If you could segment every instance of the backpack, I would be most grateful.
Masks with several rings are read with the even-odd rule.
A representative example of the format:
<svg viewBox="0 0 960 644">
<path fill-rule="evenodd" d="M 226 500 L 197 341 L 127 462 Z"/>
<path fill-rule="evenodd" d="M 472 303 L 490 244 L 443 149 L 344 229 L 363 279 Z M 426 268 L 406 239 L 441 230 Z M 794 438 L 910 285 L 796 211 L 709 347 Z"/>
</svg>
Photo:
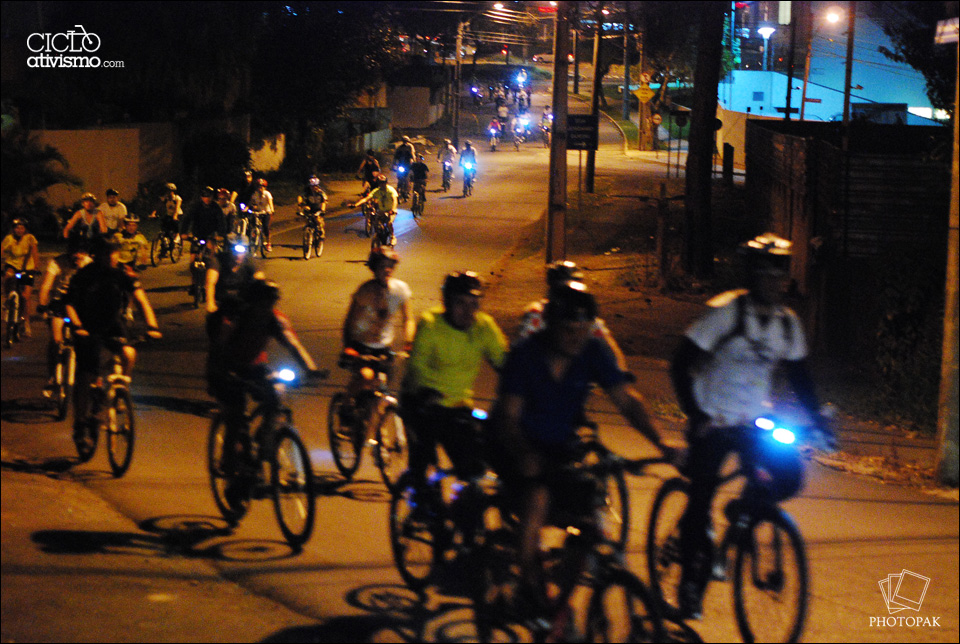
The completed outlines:
<svg viewBox="0 0 960 644">
<path fill-rule="evenodd" d="M 718 340 L 713 348 L 712 352 L 715 356 L 729 342 L 738 337 L 746 337 L 746 330 L 747 300 L 748 294 L 745 292 L 736 297 L 735 301 L 736 307 L 736 320 L 734 326 Z M 788 345 L 792 345 L 793 341 L 793 327 L 788 316 L 781 316 L 780 320 L 783 327 L 783 333 L 785 341 Z"/>
</svg>

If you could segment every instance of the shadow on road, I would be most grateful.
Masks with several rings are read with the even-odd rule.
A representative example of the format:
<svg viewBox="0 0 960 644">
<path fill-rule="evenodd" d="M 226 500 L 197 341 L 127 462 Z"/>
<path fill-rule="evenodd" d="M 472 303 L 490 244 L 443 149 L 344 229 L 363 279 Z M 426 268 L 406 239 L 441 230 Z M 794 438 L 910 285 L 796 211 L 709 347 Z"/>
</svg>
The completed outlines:
<svg viewBox="0 0 960 644">
<path fill-rule="evenodd" d="M 51 416 L 55 416 L 56 411 L 55 407 L 51 401 L 41 397 L 21 398 L 0 401 L 0 418 L 7 422 L 27 424 L 51 423 Z"/>
<path fill-rule="evenodd" d="M 212 410 L 216 407 L 216 403 L 212 401 L 202 400 L 192 400 L 167 396 L 151 395 L 134 395 L 134 401 L 136 405 L 142 405 L 152 407 L 157 407 L 165 410 L 207 418 L 212 418 Z"/>
</svg>

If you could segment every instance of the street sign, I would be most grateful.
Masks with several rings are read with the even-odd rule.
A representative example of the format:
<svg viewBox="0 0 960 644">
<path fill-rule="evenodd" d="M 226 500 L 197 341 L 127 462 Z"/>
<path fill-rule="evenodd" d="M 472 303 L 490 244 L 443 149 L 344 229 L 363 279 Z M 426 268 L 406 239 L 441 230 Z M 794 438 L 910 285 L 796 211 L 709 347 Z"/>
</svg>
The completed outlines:
<svg viewBox="0 0 960 644">
<path fill-rule="evenodd" d="M 662 116 L 659 114 L 654 114 L 651 118 L 652 122 L 656 125 L 658 125 L 662 123 Z"/>
<path fill-rule="evenodd" d="M 651 74 L 649 73 L 641 73 L 640 78 L 641 84 L 645 85 L 650 83 L 651 79 Z"/>
<path fill-rule="evenodd" d="M 806 97 L 805 102 L 812 103 L 821 103 L 823 99 L 817 98 L 807 98 Z"/>
<path fill-rule="evenodd" d="M 644 84 L 638 89 L 632 92 L 636 96 L 640 102 L 644 104 L 648 102 L 652 99 L 656 92 L 649 87 L 649 85 Z"/>
<path fill-rule="evenodd" d="M 589 114 L 569 114 L 567 120 L 567 150 L 597 150 L 598 144 L 598 116 Z"/>
</svg>

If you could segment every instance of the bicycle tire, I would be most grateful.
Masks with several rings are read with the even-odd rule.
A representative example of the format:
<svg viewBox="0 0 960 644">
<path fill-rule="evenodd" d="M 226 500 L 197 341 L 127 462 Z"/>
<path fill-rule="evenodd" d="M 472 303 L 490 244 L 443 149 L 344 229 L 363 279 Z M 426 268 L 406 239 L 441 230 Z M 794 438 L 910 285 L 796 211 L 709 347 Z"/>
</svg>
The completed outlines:
<svg viewBox="0 0 960 644">
<path fill-rule="evenodd" d="M 99 422 L 96 416 L 97 404 L 95 397 L 101 395 L 95 387 L 91 387 L 91 391 L 88 397 L 88 408 L 81 411 L 80 419 L 75 418 L 74 423 L 75 427 L 73 437 L 80 463 L 85 463 L 92 459 L 96 451 L 99 438 Z"/>
<path fill-rule="evenodd" d="M 440 508 L 434 506 L 434 503 L 443 503 L 426 490 L 421 494 L 423 507 L 418 509 L 414 501 L 414 491 L 410 474 L 404 474 L 398 483 L 397 491 L 391 495 L 389 522 L 391 550 L 400 576 L 411 590 L 422 591 L 431 581 L 438 567 L 441 556 L 438 535 L 441 528 Z"/>
<path fill-rule="evenodd" d="M 663 623 L 655 600 L 639 578 L 625 569 L 619 569 L 604 578 L 601 584 L 595 588 L 589 604 L 586 624 L 587 628 L 587 641 L 618 642 L 664 642 L 666 634 Z"/>
<path fill-rule="evenodd" d="M 56 417 L 57 421 L 63 421 L 67 416 L 75 382 L 76 362 L 75 352 L 72 346 L 66 346 L 61 349 L 55 369 L 56 397 Z"/>
<path fill-rule="evenodd" d="M 602 482 L 604 491 L 604 504 L 596 510 L 600 520 L 600 525 L 605 541 L 614 545 L 621 551 L 625 550 L 629 536 L 630 508 L 628 490 L 624 473 L 621 469 L 615 469 L 606 473 Z M 596 449 L 590 448 L 581 460 L 587 466 L 597 464 L 604 458 L 604 454 Z"/>
<path fill-rule="evenodd" d="M 131 464 L 135 440 L 135 417 L 131 394 L 128 389 L 121 387 L 115 390 L 108 409 L 109 419 L 107 427 L 107 440 L 108 456 L 114 478 L 123 477 Z"/>
<path fill-rule="evenodd" d="M 296 431 L 288 425 L 283 425 L 277 431 L 274 438 L 274 450 L 271 456 L 271 487 L 277 520 L 282 533 L 290 545 L 298 549 L 310 538 L 315 521 L 315 486 L 311 460 L 305 446 Z"/>
<path fill-rule="evenodd" d="M 322 255 L 324 248 L 324 238 L 318 238 L 315 236 L 314 252 L 314 256 L 319 259 Z"/>
<path fill-rule="evenodd" d="M 19 341 L 19 330 L 20 304 L 19 293 L 14 289 L 7 295 L 6 308 L 6 346 L 11 347 L 13 343 Z"/>
<path fill-rule="evenodd" d="M 662 616 L 674 622 L 680 618 L 679 591 L 682 568 L 680 549 L 679 522 L 686 509 L 688 498 L 689 483 L 681 478 L 673 478 L 666 481 L 660 488 L 653 503 L 648 527 L 646 551 L 650 585 Z"/>
<path fill-rule="evenodd" d="M 349 481 L 360 466 L 362 451 L 362 434 L 354 424 L 348 427 L 343 425 L 341 411 L 347 396 L 346 392 L 337 392 L 332 398 L 329 406 L 327 427 L 331 453 L 335 464 L 339 472 Z M 359 414 L 359 409 L 354 411 Z"/>
<path fill-rule="evenodd" d="M 808 568 L 802 536 L 792 519 L 777 507 L 753 518 L 737 544 L 733 589 L 736 616 L 738 627 L 745 642 L 797 642 L 802 633 L 808 605 Z M 775 628 L 778 632 L 767 632 L 767 628 Z M 762 602 L 765 606 L 753 605 Z"/>
<path fill-rule="evenodd" d="M 372 236 L 373 228 L 372 213 L 366 208 L 363 213 L 365 220 L 365 229 L 364 227 L 366 237 L 370 238 Z"/>
<path fill-rule="evenodd" d="M 407 469 L 409 464 L 409 449 L 404 425 L 396 405 L 388 402 L 379 417 L 376 432 L 376 448 L 374 452 L 378 469 L 387 488 L 392 492 L 396 490 L 402 475 Z"/>
<path fill-rule="evenodd" d="M 183 254 L 183 244 L 182 239 L 178 241 L 174 239 L 169 241 L 169 255 L 171 263 L 174 264 L 178 263 Z"/>
<path fill-rule="evenodd" d="M 150 254 L 151 266 L 156 267 L 161 263 L 164 253 L 164 249 L 163 240 L 165 236 L 162 232 L 151 242 Z"/>
<path fill-rule="evenodd" d="M 236 525 L 248 511 L 250 502 L 249 486 L 242 486 L 240 479 L 240 466 L 239 461 L 235 472 L 231 473 L 226 472 L 223 467 L 224 452 L 226 437 L 226 426 L 221 415 L 216 415 L 212 422 L 208 438 L 207 455 L 208 471 L 215 503 L 224 519 L 232 526 Z M 237 456 L 238 461 L 244 457 L 250 453 L 244 447 Z M 232 492 L 228 495 L 227 490 L 230 485 L 244 493 Z"/>
<path fill-rule="evenodd" d="M 482 547 L 476 552 L 474 565 L 468 568 L 474 572 L 473 587 L 474 619 L 478 641 L 483 643 L 499 641 L 510 641 L 514 639 L 518 621 L 521 617 L 512 614 L 511 605 L 514 601 L 519 583 L 519 570 L 517 566 L 516 537 L 512 530 L 502 528 L 486 534 Z"/>
<path fill-rule="evenodd" d="M 313 240 L 313 235 L 312 231 L 309 227 L 305 227 L 302 236 L 302 250 L 304 259 L 309 260 L 312 254 L 314 245 Z"/>
</svg>

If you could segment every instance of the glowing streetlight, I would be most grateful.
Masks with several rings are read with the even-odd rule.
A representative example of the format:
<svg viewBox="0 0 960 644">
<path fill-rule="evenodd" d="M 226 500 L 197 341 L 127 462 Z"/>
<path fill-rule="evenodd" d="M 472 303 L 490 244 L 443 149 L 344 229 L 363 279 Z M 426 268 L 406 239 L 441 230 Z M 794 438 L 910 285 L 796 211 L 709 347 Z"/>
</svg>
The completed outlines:
<svg viewBox="0 0 960 644">
<path fill-rule="evenodd" d="M 763 37 L 764 41 L 763 63 L 762 68 L 765 72 L 768 66 L 767 62 L 768 58 L 769 38 L 776 30 L 774 27 L 768 26 L 757 28 L 757 33 Z"/>
</svg>

